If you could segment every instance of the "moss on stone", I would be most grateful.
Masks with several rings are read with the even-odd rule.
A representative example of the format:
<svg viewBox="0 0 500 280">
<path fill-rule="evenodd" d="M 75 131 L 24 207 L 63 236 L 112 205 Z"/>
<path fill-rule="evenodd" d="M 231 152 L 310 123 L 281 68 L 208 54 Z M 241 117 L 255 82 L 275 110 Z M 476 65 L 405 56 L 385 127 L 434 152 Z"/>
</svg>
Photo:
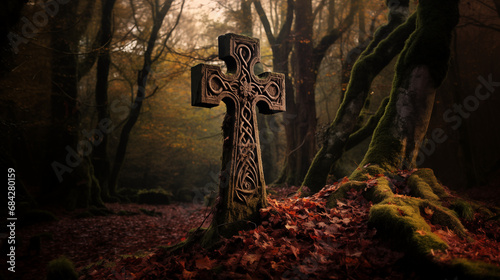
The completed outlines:
<svg viewBox="0 0 500 280">
<path fill-rule="evenodd" d="M 484 262 L 467 260 L 468 259 L 455 259 L 451 261 L 452 269 L 459 275 L 455 275 L 460 279 L 500 279 L 500 267 L 490 264 Z"/>
</svg>

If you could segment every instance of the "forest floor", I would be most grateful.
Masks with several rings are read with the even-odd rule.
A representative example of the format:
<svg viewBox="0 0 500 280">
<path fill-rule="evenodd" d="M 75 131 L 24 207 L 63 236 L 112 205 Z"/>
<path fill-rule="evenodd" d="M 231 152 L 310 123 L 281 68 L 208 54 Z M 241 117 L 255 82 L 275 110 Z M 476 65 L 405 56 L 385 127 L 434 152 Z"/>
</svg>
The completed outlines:
<svg viewBox="0 0 500 280">
<path fill-rule="evenodd" d="M 240 232 L 237 236 L 222 241 L 219 249 L 210 251 L 199 248 L 195 248 L 173 255 L 158 247 L 172 245 L 186 238 L 190 229 L 208 225 L 210 208 L 184 203 L 158 206 L 134 204 L 105 204 L 114 214 L 103 216 L 84 217 L 78 212 L 57 212 L 58 221 L 34 225 L 19 229 L 18 234 L 24 244 L 18 252 L 18 265 L 15 279 L 45 279 L 45 270 L 49 261 L 60 256 L 65 256 L 74 263 L 82 279 L 417 279 L 422 268 L 412 264 L 412 258 L 391 248 L 390 240 L 384 240 L 377 237 L 375 229 L 368 226 L 368 215 L 371 204 L 355 191 L 350 192 L 346 201 L 340 203 L 333 210 L 325 207 L 326 198 L 338 187 L 333 184 L 312 197 L 302 198 L 292 195 L 295 189 L 277 188 L 269 198 L 269 206 L 261 211 L 262 223 L 252 230 Z M 484 217 L 477 214 L 472 222 L 463 222 L 474 242 L 465 241 L 446 228 L 431 224 L 432 231 L 451 245 L 446 252 L 434 252 L 433 258 L 443 264 L 454 258 L 463 258 L 483 261 L 500 266 L 500 224 L 498 220 L 484 221 Z M 29 249 L 29 239 L 34 236 L 41 236 L 40 251 Z M 491 194 L 493 190 L 483 190 Z"/>
</svg>

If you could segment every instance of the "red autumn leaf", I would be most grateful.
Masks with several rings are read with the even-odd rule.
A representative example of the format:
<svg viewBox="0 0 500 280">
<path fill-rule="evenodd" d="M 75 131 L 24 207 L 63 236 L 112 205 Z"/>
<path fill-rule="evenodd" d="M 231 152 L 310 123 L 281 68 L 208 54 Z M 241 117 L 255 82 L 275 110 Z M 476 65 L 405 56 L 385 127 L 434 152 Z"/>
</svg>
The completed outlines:
<svg viewBox="0 0 500 280">
<path fill-rule="evenodd" d="M 197 272 L 195 271 L 191 272 L 191 271 L 184 270 L 182 273 L 182 278 L 185 279 L 192 279 L 196 276 Z"/>
<path fill-rule="evenodd" d="M 402 216 L 406 216 L 406 213 L 402 210 L 399 208 L 397 208 L 398 213 Z"/>
</svg>

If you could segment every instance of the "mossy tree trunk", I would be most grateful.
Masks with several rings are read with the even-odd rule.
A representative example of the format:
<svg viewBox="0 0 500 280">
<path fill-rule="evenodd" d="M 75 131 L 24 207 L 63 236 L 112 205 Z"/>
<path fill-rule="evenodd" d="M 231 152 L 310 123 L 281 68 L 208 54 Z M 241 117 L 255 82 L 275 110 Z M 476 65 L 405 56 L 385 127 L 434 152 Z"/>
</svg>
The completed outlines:
<svg viewBox="0 0 500 280">
<path fill-rule="evenodd" d="M 410 34 L 414 31 L 416 15 L 408 18 L 409 8 L 409 1 L 405 0 L 392 5 L 388 1 L 389 9 L 389 22 L 377 30 L 372 41 L 361 55 L 353 67 L 351 74 L 351 78 L 341 105 L 334 120 L 327 130 L 322 147 L 315 157 L 301 186 L 306 186 L 313 192 L 317 192 L 325 185 L 327 177 L 332 167 L 342 154 L 351 134 L 354 133 L 362 109 L 369 92 L 373 80 L 391 61 L 403 48 L 404 43 Z"/>
<path fill-rule="evenodd" d="M 417 11 L 417 27 L 408 40 L 396 66 L 396 71 L 389 103 L 385 112 L 374 133 L 369 149 L 362 162 L 362 166 L 367 164 L 378 165 L 384 169 L 390 171 L 401 169 L 412 169 L 416 167 L 416 161 L 418 154 L 418 150 L 425 136 L 431 115 L 434 102 L 435 92 L 447 73 L 450 54 L 450 47 L 452 32 L 458 21 L 458 0 L 447 0 L 438 2 L 426 1 L 420 1 Z"/>
<path fill-rule="evenodd" d="M 359 1 L 355 0 L 350 1 L 350 9 L 348 15 L 333 28 L 334 13 L 330 13 L 330 23 L 328 33 L 324 36 L 314 46 L 313 33 L 313 22 L 317 13 L 313 11 L 311 0 L 290 1 L 287 4 L 287 18 L 283 27 L 287 26 L 288 29 L 282 28 L 276 39 L 269 39 L 273 52 L 273 59 L 274 71 L 285 73 L 287 80 L 287 93 L 286 101 L 287 111 L 284 115 L 284 122 L 286 138 L 285 165 L 275 184 L 282 184 L 295 185 L 299 184 L 305 175 L 316 150 L 316 125 L 317 127 L 315 100 L 315 86 L 320 64 L 330 48 L 354 22 L 354 17 L 358 11 Z M 295 90 L 289 86 L 292 81 L 288 77 L 287 72 L 282 71 L 277 67 L 287 67 L 289 54 L 293 44 L 295 58 L 292 66 Z M 259 1 L 254 1 L 255 5 L 267 34 L 271 30 L 269 22 L 263 20 L 263 10 L 259 11 L 258 5 Z M 287 42 L 289 28 L 292 23 L 293 16 L 295 16 L 295 34 L 292 43 Z"/>
<path fill-rule="evenodd" d="M 421 0 L 417 8 L 416 28 L 407 41 L 397 63 L 395 76 L 389 102 L 375 131 L 368 151 L 359 167 L 353 172 L 348 181 L 341 184 L 336 192 L 329 197 L 327 205 L 331 208 L 353 188 L 362 192 L 365 197 L 374 203 L 370 210 L 369 223 L 375 227 L 380 235 L 391 238 L 392 242 L 408 252 L 425 258 L 435 250 L 445 250 L 449 245 L 433 232 L 424 218 L 425 214 L 432 224 L 437 224 L 447 227 L 460 237 L 467 238 L 467 232 L 457 216 L 457 212 L 471 214 L 470 205 L 461 207 L 469 210 L 455 212 L 449 209 L 459 204 L 458 199 L 441 186 L 431 169 L 415 169 L 419 146 L 425 135 L 433 106 L 436 88 L 440 85 L 447 73 L 452 32 L 458 21 L 458 0 L 435 1 L 431 0 Z M 405 191 L 410 195 L 399 195 L 395 193 L 394 181 L 403 182 Z"/>
</svg>

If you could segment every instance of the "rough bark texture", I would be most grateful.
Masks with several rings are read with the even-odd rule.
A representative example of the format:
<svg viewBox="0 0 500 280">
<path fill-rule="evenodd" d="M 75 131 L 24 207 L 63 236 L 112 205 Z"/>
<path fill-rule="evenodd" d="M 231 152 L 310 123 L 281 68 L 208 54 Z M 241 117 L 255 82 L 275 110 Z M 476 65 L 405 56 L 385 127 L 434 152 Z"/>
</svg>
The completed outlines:
<svg viewBox="0 0 500 280">
<path fill-rule="evenodd" d="M 435 90 L 441 83 L 447 72 L 450 53 L 450 44 L 453 30 L 458 20 L 458 8 L 455 0 L 448 0 L 444 3 L 420 2 L 417 13 L 417 29 L 409 38 L 396 66 L 396 72 L 388 108 L 374 133 L 370 147 L 361 165 L 375 164 L 387 170 L 406 169 L 414 168 L 419 147 L 426 132 L 434 101 Z"/>
<path fill-rule="evenodd" d="M 319 191 L 325 184 L 326 179 L 331 168 L 340 157 L 350 136 L 354 132 L 360 114 L 369 92 L 372 81 L 381 70 L 403 49 L 404 43 L 415 27 L 415 14 L 406 21 L 408 13 L 408 1 L 404 1 L 397 5 L 390 6 L 390 14 L 388 23 L 377 30 L 372 41 L 367 48 L 361 55 L 352 70 L 350 82 L 347 89 L 345 97 L 340 107 L 334 120 L 328 129 L 322 147 L 315 157 L 303 182 L 302 185 L 308 187 L 313 192 Z"/>
<path fill-rule="evenodd" d="M 359 1 L 355 0 L 350 1 L 350 9 L 348 14 L 336 28 L 330 29 L 326 35 L 320 39 L 317 45 L 313 45 L 313 24 L 316 13 L 312 9 L 312 2 L 308 0 L 301 0 L 295 2 L 295 23 L 294 60 L 293 71 L 295 86 L 295 97 L 286 101 L 293 104 L 287 105 L 287 112 L 285 116 L 285 127 L 287 138 L 287 156 L 285 162 L 285 169 L 277 183 L 286 183 L 292 185 L 297 185 L 302 181 L 316 152 L 316 128 L 317 124 L 315 98 L 315 86 L 320 65 L 328 50 L 354 22 L 354 17 L 358 10 Z"/>
<path fill-rule="evenodd" d="M 273 34 L 269 20 L 259 0 L 254 0 L 253 3 L 266 33 L 267 38 L 270 43 L 273 55 L 273 72 L 282 73 L 285 75 L 286 106 L 287 110 L 283 115 L 283 120 L 285 128 L 286 140 L 287 138 L 286 158 L 293 157 L 293 153 L 289 152 L 297 147 L 296 142 L 295 123 L 297 107 L 296 109 L 294 89 L 289 74 L 290 72 L 288 62 L 292 46 L 290 38 L 292 24 L 294 16 L 294 1 L 288 0 L 285 19 L 277 35 Z M 264 169 L 276 174 L 277 151 L 275 147 L 272 147 L 276 141 L 261 141 L 262 145 L 262 150 L 267 153 L 265 150 L 269 147 L 271 156 L 267 158 L 264 154 L 263 161 Z M 279 129 L 276 116 L 266 116 L 268 121 L 267 124 L 269 127 L 268 134 L 272 133 L 275 139 Z M 292 178 L 292 170 L 285 167 L 275 183 L 285 183 L 288 178 Z M 272 182 L 273 176 L 268 179 L 266 170 L 266 182 Z M 259 129 L 264 127 L 259 121 Z M 267 168 L 271 165 L 274 169 Z M 295 160 L 294 158 L 289 160 Z"/>
<path fill-rule="evenodd" d="M 139 71 L 137 81 L 138 89 L 127 120 L 121 132 L 114 162 L 109 181 L 109 187 L 110 195 L 115 195 L 116 191 L 119 173 L 124 161 L 130 133 L 138 119 L 143 102 L 145 98 L 147 82 L 153 61 L 153 52 L 163 21 L 171 6 L 174 0 L 170 0 L 165 2 L 161 8 L 156 6 L 154 14 L 153 25 L 147 45 L 146 51 L 144 54 L 144 61 L 142 69 Z"/>
<path fill-rule="evenodd" d="M 89 145 L 85 145 L 85 140 L 80 139 L 80 113 L 78 101 L 78 82 L 80 78 L 78 74 L 78 44 L 83 34 L 90 17 L 88 13 L 94 3 L 87 1 L 73 1 L 60 7 L 60 11 L 51 22 L 50 29 L 52 35 L 50 46 L 52 53 L 51 69 L 52 73 L 51 118 L 51 137 L 47 150 L 47 165 L 53 169 L 47 172 L 46 193 L 53 193 L 58 203 L 63 203 L 69 210 L 78 207 L 87 207 L 89 203 L 96 204 L 101 202 L 91 200 L 92 190 L 87 183 L 93 181 L 88 172 L 89 167 L 86 161 L 86 157 L 89 152 Z M 54 167 L 56 162 L 66 166 L 58 175 Z M 76 17 L 79 24 L 74 24 Z"/>
<path fill-rule="evenodd" d="M 377 234 L 392 241 L 391 243 L 415 257 L 417 261 L 432 265 L 435 260 L 432 255 L 437 250 L 445 251 L 448 247 L 447 241 L 432 231 L 431 225 L 440 225 L 448 228 L 467 242 L 475 242 L 458 219 L 470 219 L 474 214 L 473 206 L 452 194 L 438 182 L 432 170 L 428 169 L 418 169 L 404 170 L 404 168 L 413 168 L 419 144 L 424 136 L 432 109 L 435 91 L 447 73 L 451 36 L 453 30 L 458 21 L 458 0 L 446 0 L 437 2 L 432 0 L 421 0 L 417 9 L 417 30 L 412 34 L 399 58 L 389 103 L 372 139 L 370 148 L 359 168 L 346 180 L 342 182 L 338 188 L 328 199 L 327 206 L 335 207 L 339 199 L 344 199 L 353 188 L 375 204 L 370 208 L 369 223 L 377 229 Z M 471 279 L 490 279 L 496 272 L 478 269 L 470 274 Z M 456 263 L 461 260 L 456 259 L 444 264 L 449 271 L 457 269 Z M 483 263 L 468 264 L 471 268 L 486 265 Z M 396 190 L 406 194 L 401 195 Z"/>
<path fill-rule="evenodd" d="M 426 258 L 435 250 L 444 250 L 448 247 L 447 243 L 431 231 L 431 228 L 424 218 L 425 212 L 430 213 L 430 223 L 446 226 L 461 237 L 467 238 L 467 233 L 454 211 L 449 210 L 456 199 L 440 185 L 431 169 L 414 169 L 418 149 L 427 129 L 433 104 L 436 89 L 441 83 L 447 72 L 452 32 L 458 21 L 458 0 L 447 0 L 443 1 L 421 0 L 417 9 L 417 24 L 416 29 L 408 40 L 399 58 L 389 103 L 374 133 L 369 150 L 360 166 L 350 177 L 350 181 L 343 183 L 329 199 L 328 206 L 333 207 L 351 188 L 358 190 L 374 203 L 370 211 L 369 221 L 381 235 L 391 239 L 394 244 L 420 257 Z M 408 195 L 398 195 L 394 190 L 396 180 L 403 183 Z"/>
<path fill-rule="evenodd" d="M 289 160 L 287 163 L 294 166 L 289 166 L 295 178 L 292 182 L 297 183 L 302 179 L 316 150 L 316 145 L 315 132 L 317 124 L 316 116 L 315 97 L 314 87 L 316 80 L 315 68 L 313 64 L 314 57 L 312 39 L 313 29 L 313 21 L 312 4 L 310 0 L 300 0 L 296 2 L 295 33 L 296 34 L 295 47 L 296 57 L 295 55 L 294 79 L 296 83 L 296 92 L 295 101 L 297 106 L 296 133 L 295 161 Z"/>
<path fill-rule="evenodd" d="M 110 48 L 113 34 L 112 25 L 112 12 L 116 0 L 108 0 L 103 2 L 101 20 L 101 26 L 99 42 L 99 52 L 97 64 L 97 77 L 95 93 L 95 97 L 98 115 L 98 118 L 96 130 L 98 131 L 102 130 L 99 124 L 102 122 L 110 122 L 110 115 L 108 103 L 108 78 L 111 61 Z M 108 183 L 110 172 L 110 162 L 107 150 L 109 134 L 101 131 L 101 136 L 99 140 L 99 145 L 95 145 L 93 152 L 92 159 L 93 166 L 95 167 L 95 176 L 105 197 L 109 196 Z"/>
<path fill-rule="evenodd" d="M 10 46 L 8 35 L 11 30 L 18 22 L 21 17 L 21 12 L 24 6 L 29 0 L 7 0 L 2 3 L 2 8 L 0 12 L 0 57 L 1 61 L 0 72 L 0 76 L 3 76 L 4 73 L 9 70 L 13 67 L 11 60 L 13 55 L 13 47 L 15 46 Z"/>
</svg>

